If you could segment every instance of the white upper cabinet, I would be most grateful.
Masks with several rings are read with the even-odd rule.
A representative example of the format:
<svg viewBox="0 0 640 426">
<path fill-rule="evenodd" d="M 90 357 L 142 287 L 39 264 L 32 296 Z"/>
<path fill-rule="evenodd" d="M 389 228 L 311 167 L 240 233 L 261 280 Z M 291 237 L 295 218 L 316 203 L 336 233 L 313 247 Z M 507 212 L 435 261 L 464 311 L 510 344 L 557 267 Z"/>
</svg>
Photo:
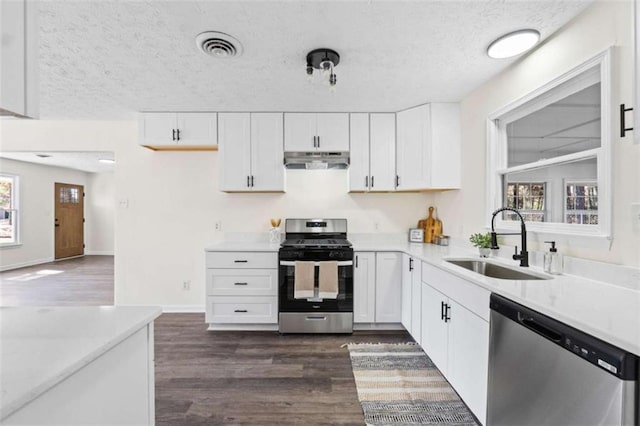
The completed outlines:
<svg viewBox="0 0 640 426">
<path fill-rule="evenodd" d="M 219 113 L 219 146 L 220 190 L 230 192 L 251 191 L 276 192 L 285 190 L 285 176 L 283 162 L 283 124 L 282 113 Z"/>
<path fill-rule="evenodd" d="M 350 147 L 349 186 L 351 191 L 393 191 L 395 187 L 395 113 L 377 113 L 373 114 L 361 113 L 350 114 Z"/>
<path fill-rule="evenodd" d="M 38 45 L 37 2 L 22 0 L 0 1 L 0 37 L 2 44 L 0 51 L 0 117 L 4 115 L 35 118 L 39 117 L 38 78 Z"/>
<path fill-rule="evenodd" d="M 284 155 L 283 148 L 283 113 L 251 113 L 251 189 L 254 191 L 271 191 L 276 192 L 285 190 L 285 170 L 283 162 Z"/>
<path fill-rule="evenodd" d="M 369 187 L 370 171 L 370 164 L 369 121 L 369 113 L 352 113 L 350 116 L 350 163 L 348 171 L 349 175 L 349 190 L 357 192 L 368 191 Z"/>
<path fill-rule="evenodd" d="M 460 184 L 460 118 L 459 105 L 451 103 L 433 103 L 419 106 L 397 113 L 397 190 L 404 191 L 413 190 L 459 188 Z"/>
<path fill-rule="evenodd" d="M 204 112 L 190 113 L 160 112 L 148 112 L 139 114 L 139 140 L 141 145 L 156 150 L 217 150 L 217 113 Z"/>
<path fill-rule="evenodd" d="M 324 152 L 349 151 L 349 114 L 345 113 L 285 113 L 284 122 L 285 131 L 284 142 L 284 151 L 317 151 Z"/>
<path fill-rule="evenodd" d="M 396 165 L 395 163 L 396 143 L 396 126 L 394 113 L 376 113 L 370 115 L 370 191 L 391 191 L 395 190 Z"/>
<path fill-rule="evenodd" d="M 220 189 L 223 191 L 251 191 L 251 118 L 249 113 L 219 113 L 219 159 L 218 163 L 220 175 Z"/>
</svg>

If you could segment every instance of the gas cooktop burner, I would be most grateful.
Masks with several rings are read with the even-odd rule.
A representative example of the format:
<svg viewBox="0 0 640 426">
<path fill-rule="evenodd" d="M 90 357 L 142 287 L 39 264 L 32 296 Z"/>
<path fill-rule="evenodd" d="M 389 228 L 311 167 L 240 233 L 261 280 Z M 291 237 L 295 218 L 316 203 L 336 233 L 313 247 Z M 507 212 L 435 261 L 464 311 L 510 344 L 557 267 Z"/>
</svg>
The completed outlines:
<svg viewBox="0 0 640 426">
<path fill-rule="evenodd" d="M 282 242 L 282 247 L 309 248 L 347 248 L 351 247 L 350 242 L 344 239 L 289 239 Z"/>
</svg>

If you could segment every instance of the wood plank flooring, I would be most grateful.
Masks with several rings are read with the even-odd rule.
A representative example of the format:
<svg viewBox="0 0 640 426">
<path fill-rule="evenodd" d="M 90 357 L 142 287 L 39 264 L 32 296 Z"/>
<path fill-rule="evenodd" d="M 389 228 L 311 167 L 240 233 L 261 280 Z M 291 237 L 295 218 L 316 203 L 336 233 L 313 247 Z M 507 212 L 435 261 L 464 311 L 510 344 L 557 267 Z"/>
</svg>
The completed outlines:
<svg viewBox="0 0 640 426">
<path fill-rule="evenodd" d="M 352 335 L 280 335 L 276 332 L 208 332 L 204 320 L 204 314 L 162 314 L 155 323 L 156 393 L 156 424 L 162 425 L 363 425 L 364 421 L 355 386 L 348 351 L 342 344 L 349 342 L 403 342 L 413 340 L 406 332 L 357 332 Z M 79 258 L 39 265 L 0 273 L 0 306 L 53 305 L 112 305 L 114 300 L 113 256 L 87 256 Z"/>
<path fill-rule="evenodd" d="M 156 424 L 161 425 L 192 425 L 197 424 L 224 425 L 363 425 L 364 420 L 358 399 L 347 347 L 340 347 L 347 342 L 402 342 L 413 341 L 407 332 L 401 331 L 356 332 L 352 335 L 280 335 L 276 332 L 250 332 L 206 331 L 203 314 L 164 314 L 155 321 L 156 391 Z"/>
<path fill-rule="evenodd" d="M 0 306 L 27 306 L 114 305 L 114 256 L 85 256 L 7 271 L 0 272 Z"/>
</svg>

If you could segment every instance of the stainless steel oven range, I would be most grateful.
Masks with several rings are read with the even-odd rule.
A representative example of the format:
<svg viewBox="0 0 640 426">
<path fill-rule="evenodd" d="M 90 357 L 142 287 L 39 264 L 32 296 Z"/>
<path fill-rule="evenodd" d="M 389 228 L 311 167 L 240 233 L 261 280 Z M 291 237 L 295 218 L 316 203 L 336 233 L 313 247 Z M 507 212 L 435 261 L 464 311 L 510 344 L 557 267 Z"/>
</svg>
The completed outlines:
<svg viewBox="0 0 640 426">
<path fill-rule="evenodd" d="M 286 237 L 279 251 L 279 332 L 284 333 L 351 333 L 353 328 L 353 249 L 351 244 L 347 239 L 347 219 L 286 219 L 285 224 Z"/>
</svg>

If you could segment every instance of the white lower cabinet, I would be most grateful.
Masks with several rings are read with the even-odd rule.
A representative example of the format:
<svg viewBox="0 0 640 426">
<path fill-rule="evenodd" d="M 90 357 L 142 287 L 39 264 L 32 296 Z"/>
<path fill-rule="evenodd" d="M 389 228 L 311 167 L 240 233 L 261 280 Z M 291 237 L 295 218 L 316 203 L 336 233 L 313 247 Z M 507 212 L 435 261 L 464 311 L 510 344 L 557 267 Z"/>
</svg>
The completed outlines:
<svg viewBox="0 0 640 426">
<path fill-rule="evenodd" d="M 375 304 L 375 321 L 379 323 L 400 323 L 402 319 L 402 289 L 401 285 L 402 269 L 402 254 L 397 252 L 376 252 L 376 274 L 375 285 L 376 289 Z"/>
<path fill-rule="evenodd" d="M 371 323 L 375 322 L 376 272 L 376 254 L 373 252 L 354 252 L 354 276 L 353 280 L 354 288 L 354 323 Z"/>
<path fill-rule="evenodd" d="M 489 333 L 489 323 L 484 317 L 485 303 L 487 311 L 490 292 L 429 265 L 423 264 L 421 304 L 422 318 L 421 325 L 422 347 L 471 410 L 484 425 L 486 421 Z M 470 284 L 477 290 L 481 291 L 476 299 L 466 307 L 452 297 L 465 297 L 464 289 Z"/>
<path fill-rule="evenodd" d="M 277 252 L 206 252 L 206 300 L 205 321 L 213 327 L 219 326 L 257 324 L 278 324 L 278 277 Z"/>
<path fill-rule="evenodd" d="M 421 262 L 408 254 L 402 254 L 402 324 L 405 328 L 412 336 L 416 342 L 421 343 L 421 300 L 420 296 L 421 292 Z"/>
</svg>

